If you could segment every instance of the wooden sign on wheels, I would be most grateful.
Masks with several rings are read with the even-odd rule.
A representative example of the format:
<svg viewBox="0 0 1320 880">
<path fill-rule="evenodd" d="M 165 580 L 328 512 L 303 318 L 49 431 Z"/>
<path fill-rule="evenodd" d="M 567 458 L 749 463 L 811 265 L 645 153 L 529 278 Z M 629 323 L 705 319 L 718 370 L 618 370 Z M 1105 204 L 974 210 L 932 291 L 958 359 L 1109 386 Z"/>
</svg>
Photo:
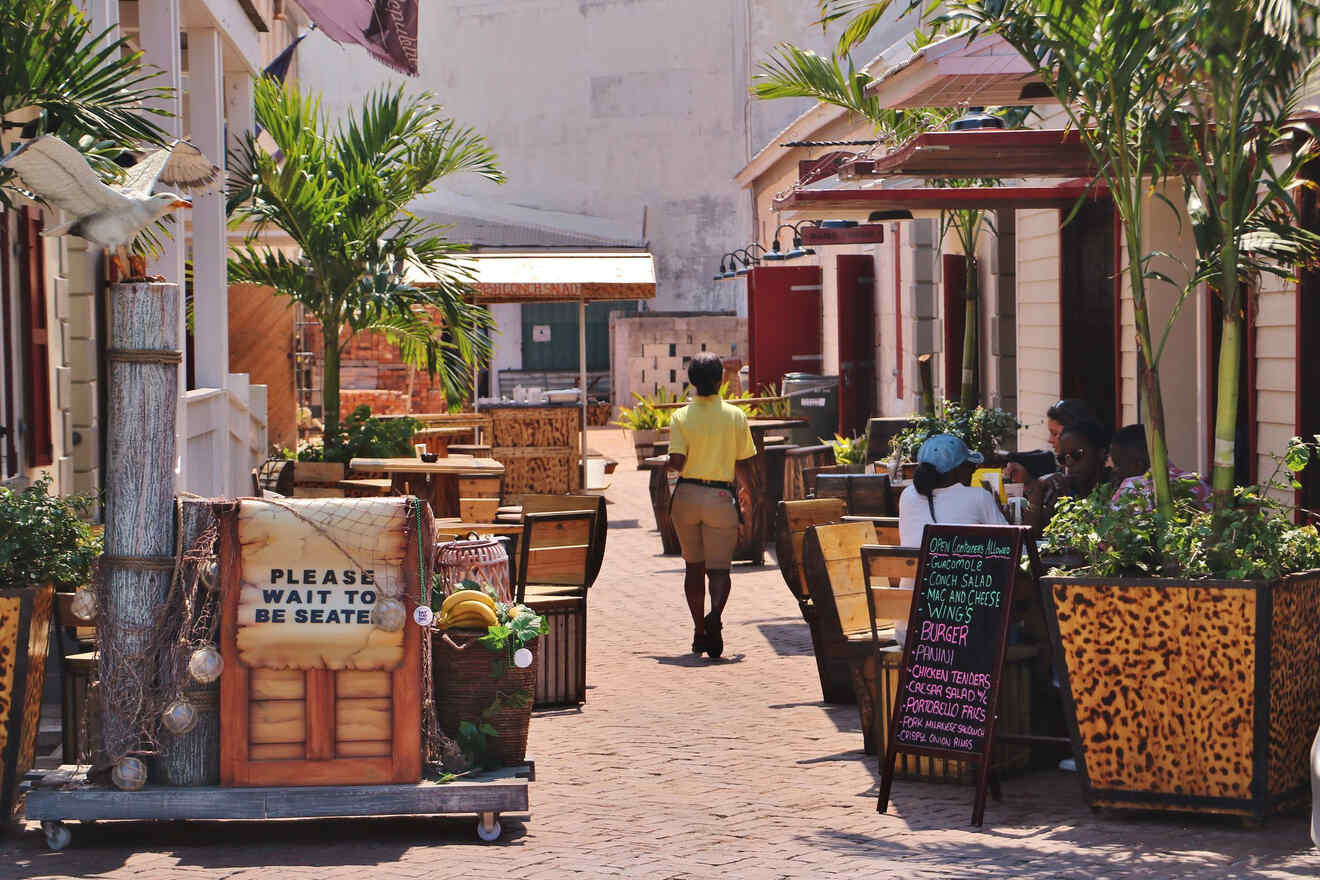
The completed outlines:
<svg viewBox="0 0 1320 880">
<path fill-rule="evenodd" d="M 1010 526 L 928 525 L 925 530 L 888 740 L 877 809 L 887 811 L 898 751 L 916 755 L 980 762 L 971 824 L 982 825 L 1014 587 L 1022 546 L 1023 528 Z"/>
<path fill-rule="evenodd" d="M 419 525 L 416 498 L 244 501 L 220 516 L 223 608 L 220 643 L 225 665 L 220 685 L 222 786 L 329 785 L 417 782 L 421 777 L 421 629 L 411 620 L 411 606 L 421 594 L 424 560 L 429 559 L 430 516 L 423 511 Z"/>
</svg>

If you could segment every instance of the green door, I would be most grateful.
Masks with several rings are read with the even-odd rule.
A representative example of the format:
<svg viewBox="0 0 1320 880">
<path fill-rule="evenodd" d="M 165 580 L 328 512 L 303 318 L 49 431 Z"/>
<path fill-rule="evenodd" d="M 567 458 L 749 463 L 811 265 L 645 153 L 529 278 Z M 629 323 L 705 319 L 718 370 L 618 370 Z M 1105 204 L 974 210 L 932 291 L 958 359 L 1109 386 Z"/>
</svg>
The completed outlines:
<svg viewBox="0 0 1320 880">
<path fill-rule="evenodd" d="M 578 303 L 523 303 L 522 308 L 522 370 L 568 371 L 579 369 L 578 340 Z M 610 363 L 609 342 L 609 318 L 611 313 L 637 313 L 636 301 L 613 302 L 588 303 L 586 312 L 587 370 L 592 371 L 608 371 Z"/>
</svg>

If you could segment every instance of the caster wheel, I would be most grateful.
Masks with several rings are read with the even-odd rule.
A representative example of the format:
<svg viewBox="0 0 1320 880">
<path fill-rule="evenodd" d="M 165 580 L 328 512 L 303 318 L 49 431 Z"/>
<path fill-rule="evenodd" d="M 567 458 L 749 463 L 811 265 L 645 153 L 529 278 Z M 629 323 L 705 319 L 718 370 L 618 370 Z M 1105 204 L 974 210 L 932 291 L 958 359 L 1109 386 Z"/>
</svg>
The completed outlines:
<svg viewBox="0 0 1320 880">
<path fill-rule="evenodd" d="M 52 850 L 57 851 L 65 849 L 70 843 L 72 839 L 72 831 L 60 821 L 42 821 L 42 827 L 48 847 Z"/>
<path fill-rule="evenodd" d="M 477 835 L 479 839 L 485 842 L 494 842 L 499 838 L 502 832 L 502 827 L 495 814 L 487 813 L 480 816 L 477 823 Z"/>
</svg>

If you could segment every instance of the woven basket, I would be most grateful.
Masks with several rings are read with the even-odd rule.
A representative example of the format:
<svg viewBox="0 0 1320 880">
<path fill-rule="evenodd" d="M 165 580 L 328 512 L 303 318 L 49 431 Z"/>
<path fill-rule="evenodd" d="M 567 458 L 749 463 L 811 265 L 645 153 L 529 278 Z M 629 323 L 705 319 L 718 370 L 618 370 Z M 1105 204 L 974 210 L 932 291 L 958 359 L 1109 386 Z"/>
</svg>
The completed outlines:
<svg viewBox="0 0 1320 880">
<path fill-rule="evenodd" d="M 452 629 L 446 632 L 433 632 L 433 677 L 438 721 L 441 729 L 448 736 L 456 739 L 461 721 L 482 722 L 481 714 L 498 697 L 522 691 L 527 695 L 526 705 L 521 707 L 505 706 L 487 721 L 497 730 L 497 736 L 488 742 L 487 756 L 501 767 L 521 764 L 525 758 L 535 684 L 536 660 L 539 638 L 525 645 L 533 653 L 533 664 L 520 669 L 508 662 L 500 678 L 492 678 L 492 667 L 503 660 L 500 654 L 490 651 L 477 640 L 486 633 L 480 630 Z"/>
</svg>

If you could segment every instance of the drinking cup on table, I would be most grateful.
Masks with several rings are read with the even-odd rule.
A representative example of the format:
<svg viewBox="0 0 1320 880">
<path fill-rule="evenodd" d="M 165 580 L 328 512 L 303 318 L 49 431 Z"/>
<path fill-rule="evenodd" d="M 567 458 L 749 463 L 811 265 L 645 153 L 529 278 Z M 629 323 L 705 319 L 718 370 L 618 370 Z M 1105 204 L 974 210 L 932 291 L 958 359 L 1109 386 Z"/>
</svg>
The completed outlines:
<svg viewBox="0 0 1320 880">
<path fill-rule="evenodd" d="M 427 446 L 423 443 L 415 444 L 415 451 L 419 459 L 427 450 Z"/>
</svg>

